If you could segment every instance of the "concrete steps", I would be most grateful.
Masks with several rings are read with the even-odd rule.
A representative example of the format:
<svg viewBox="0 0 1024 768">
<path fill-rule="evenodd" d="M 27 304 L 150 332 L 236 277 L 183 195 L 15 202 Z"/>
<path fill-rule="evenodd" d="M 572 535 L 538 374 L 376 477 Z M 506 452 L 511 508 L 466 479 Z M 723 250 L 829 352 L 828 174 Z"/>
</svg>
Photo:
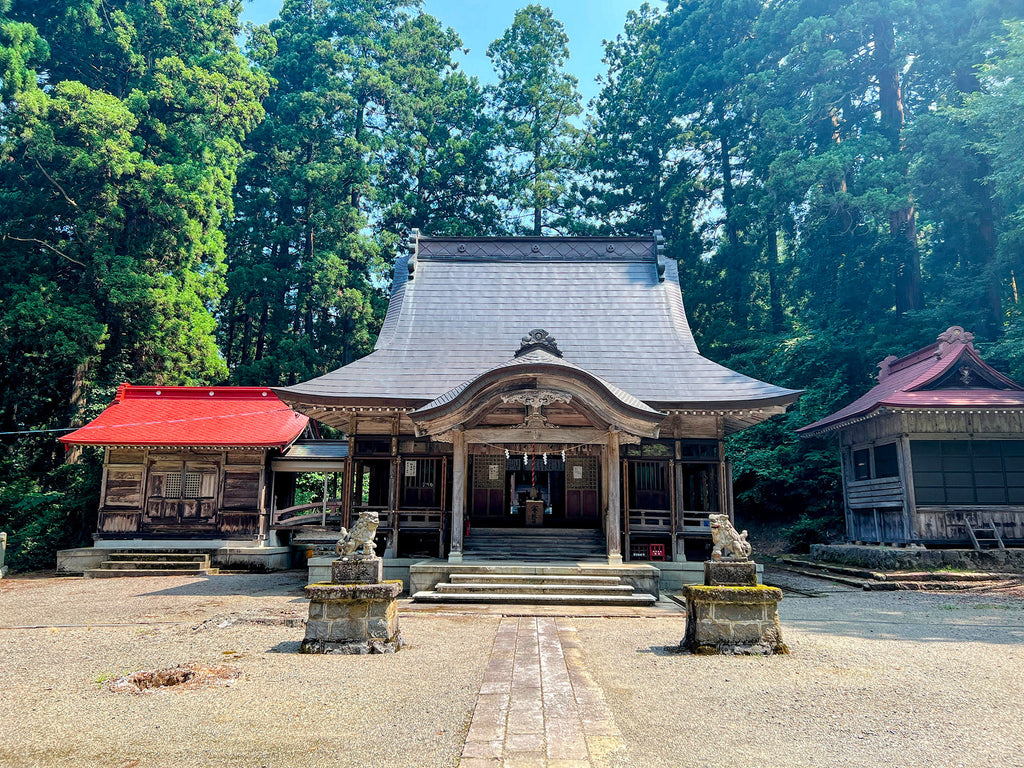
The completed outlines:
<svg viewBox="0 0 1024 768">
<path fill-rule="evenodd" d="M 210 555 L 205 552 L 111 552 L 107 559 L 96 568 L 86 570 L 83 575 L 87 578 L 101 578 L 180 575 L 203 576 L 217 573 L 218 569 L 211 567 Z"/>
<path fill-rule="evenodd" d="M 559 573 L 539 567 L 535 573 L 524 574 L 521 567 L 509 566 L 505 569 L 492 565 L 486 573 L 464 572 L 450 574 L 449 581 L 437 584 L 433 589 L 416 592 L 412 599 L 417 602 L 436 603 L 483 603 L 565 605 L 610 605 L 645 606 L 652 605 L 658 600 L 651 594 L 635 591 L 633 586 L 618 576 Z"/>
</svg>

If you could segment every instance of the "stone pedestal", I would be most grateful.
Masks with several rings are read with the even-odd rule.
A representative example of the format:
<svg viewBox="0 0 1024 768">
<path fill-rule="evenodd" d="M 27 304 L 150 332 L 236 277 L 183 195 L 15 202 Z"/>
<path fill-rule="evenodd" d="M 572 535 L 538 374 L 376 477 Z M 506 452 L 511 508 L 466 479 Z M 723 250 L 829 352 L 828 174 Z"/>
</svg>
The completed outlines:
<svg viewBox="0 0 1024 768">
<path fill-rule="evenodd" d="M 383 562 L 381 558 L 375 557 L 370 559 L 354 560 L 335 559 L 331 564 L 331 584 L 370 584 L 383 582 Z"/>
<path fill-rule="evenodd" d="M 403 589 L 403 582 L 399 580 L 383 581 L 382 576 L 382 562 L 380 558 L 337 560 L 332 563 L 332 583 L 313 583 L 304 588 L 306 596 L 310 601 L 310 605 L 305 637 L 300 647 L 300 653 L 327 653 L 350 654 L 392 653 L 400 649 L 403 644 L 399 629 L 396 599 Z"/>
<path fill-rule="evenodd" d="M 3 578 L 6 574 L 8 570 L 4 563 L 5 561 L 7 538 L 7 532 L 0 532 L 0 578 Z"/>
<path fill-rule="evenodd" d="M 756 562 L 751 561 L 704 561 L 704 586 L 757 586 Z"/>
<path fill-rule="evenodd" d="M 686 633 L 681 645 L 688 652 L 702 654 L 764 654 L 787 653 L 788 649 L 782 641 L 777 605 L 783 597 L 780 589 L 756 584 L 756 564 L 748 561 L 707 561 L 705 565 L 705 585 L 683 587 L 686 598 Z"/>
</svg>

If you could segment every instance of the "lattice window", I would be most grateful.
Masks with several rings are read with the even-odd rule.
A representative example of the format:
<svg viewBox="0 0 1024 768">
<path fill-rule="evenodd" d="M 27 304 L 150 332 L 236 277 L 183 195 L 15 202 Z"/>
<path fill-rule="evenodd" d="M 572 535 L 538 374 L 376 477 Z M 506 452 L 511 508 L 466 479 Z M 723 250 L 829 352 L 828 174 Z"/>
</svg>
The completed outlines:
<svg viewBox="0 0 1024 768">
<path fill-rule="evenodd" d="M 165 475 L 163 494 L 163 498 L 180 498 L 182 489 L 182 472 L 172 472 Z"/>
<path fill-rule="evenodd" d="M 477 489 L 504 489 L 505 477 L 505 460 L 503 456 L 479 455 L 473 457 L 473 487 Z"/>
<path fill-rule="evenodd" d="M 598 486 L 598 475 L 597 460 L 592 457 L 566 457 L 566 490 L 595 490 Z"/>
<path fill-rule="evenodd" d="M 199 498 L 202 496 L 202 474 L 194 472 L 185 472 L 182 487 L 182 497 L 190 499 Z"/>
</svg>

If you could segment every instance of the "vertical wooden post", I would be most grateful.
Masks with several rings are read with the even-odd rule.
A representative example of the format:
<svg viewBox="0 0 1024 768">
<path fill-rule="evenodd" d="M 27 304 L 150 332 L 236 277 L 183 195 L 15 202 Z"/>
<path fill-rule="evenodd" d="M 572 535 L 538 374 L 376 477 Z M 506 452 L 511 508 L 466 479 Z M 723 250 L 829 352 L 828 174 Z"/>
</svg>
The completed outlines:
<svg viewBox="0 0 1024 768">
<path fill-rule="evenodd" d="M 453 474 L 451 547 L 449 553 L 449 562 L 456 563 L 462 562 L 463 556 L 463 540 L 468 462 L 466 443 L 466 434 L 460 425 L 453 432 Z"/>
<path fill-rule="evenodd" d="M 903 519 L 904 541 L 908 542 L 917 538 L 913 523 L 916 517 L 916 498 L 913 481 L 913 471 L 909 438 L 904 434 L 899 441 L 899 469 L 901 482 L 903 486 Z"/>
<path fill-rule="evenodd" d="M 343 494 L 340 526 L 348 529 L 350 525 L 350 519 L 354 486 L 355 462 L 354 458 L 356 422 L 354 416 L 350 418 L 348 437 L 348 453 L 345 464 L 345 475 L 343 481 Z"/>
<path fill-rule="evenodd" d="M 609 429 L 608 436 L 607 452 L 609 468 L 608 499 L 608 504 L 606 512 L 607 536 L 607 552 L 609 565 L 621 565 L 623 561 L 619 524 L 620 503 L 619 456 L 619 431 L 613 427 Z M 628 521 L 627 523 L 627 543 L 628 541 Z"/>
<path fill-rule="evenodd" d="M 677 544 L 677 525 L 676 502 L 675 465 L 675 460 L 669 460 L 668 465 L 669 503 L 670 511 L 670 520 L 671 542 L 669 558 L 672 562 L 676 560 Z"/>
<path fill-rule="evenodd" d="M 323 482 L 322 516 L 321 517 L 321 527 L 326 527 L 326 521 L 328 502 L 328 475 L 325 471 Z"/>
<path fill-rule="evenodd" d="M 841 474 L 843 497 L 844 516 L 846 523 L 847 538 L 851 542 L 860 540 L 861 536 L 859 529 L 853 516 L 852 510 L 849 504 L 849 478 L 852 473 L 852 458 L 848 449 L 842 445 L 840 440 L 839 454 L 840 452 Z"/>
<path fill-rule="evenodd" d="M 266 536 L 269 545 L 269 539 L 270 527 L 276 512 L 276 503 L 275 490 L 276 474 L 271 467 L 268 474 L 264 468 L 263 478 L 269 475 L 269 484 L 265 479 L 262 483 L 263 489 L 261 508 L 261 519 L 265 521 L 265 527 L 261 522 L 261 533 Z M 277 543 L 275 536 L 275 546 Z"/>
<path fill-rule="evenodd" d="M 448 459 L 445 455 L 441 460 L 441 467 L 440 506 L 439 535 L 439 543 L 438 558 L 444 558 L 444 552 L 445 521 L 447 508 L 447 485 Z"/>
<path fill-rule="evenodd" d="M 389 464 L 388 507 L 389 520 L 391 527 L 390 547 L 385 551 L 390 550 L 391 556 L 395 558 L 397 551 L 398 521 L 398 485 L 400 481 L 400 459 L 397 452 L 398 446 L 397 437 L 392 437 L 391 456 Z"/>
</svg>

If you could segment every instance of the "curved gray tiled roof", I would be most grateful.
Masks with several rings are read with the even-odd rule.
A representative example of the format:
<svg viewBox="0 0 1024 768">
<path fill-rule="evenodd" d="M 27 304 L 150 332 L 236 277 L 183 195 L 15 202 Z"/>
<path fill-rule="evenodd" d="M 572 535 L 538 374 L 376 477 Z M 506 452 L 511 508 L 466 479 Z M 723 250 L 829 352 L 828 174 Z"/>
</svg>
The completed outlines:
<svg viewBox="0 0 1024 768">
<path fill-rule="evenodd" d="M 548 370 L 562 368 L 573 371 L 580 371 L 591 376 L 588 371 L 565 360 L 543 349 L 534 349 L 528 353 L 508 360 L 484 372 L 481 376 L 494 371 L 505 370 L 514 375 L 518 367 L 536 371 L 537 366 L 545 366 Z M 595 379 L 623 404 L 650 415 L 662 415 L 656 410 L 651 408 L 637 398 L 595 375 Z M 463 391 L 480 377 L 474 377 L 474 379 L 468 380 L 420 408 L 418 412 L 429 411 L 455 401 Z"/>
<path fill-rule="evenodd" d="M 675 261 L 662 259 L 665 280 L 659 282 L 657 245 L 654 238 L 419 238 L 414 241 L 414 252 L 396 260 L 393 290 L 388 312 L 375 349 L 370 355 L 318 378 L 275 391 L 289 402 L 376 399 L 428 402 L 509 360 L 529 330 L 542 327 L 555 337 L 566 360 L 646 403 L 698 407 L 752 407 L 790 403 L 799 394 L 737 373 L 700 356 L 684 313 Z"/>
</svg>

